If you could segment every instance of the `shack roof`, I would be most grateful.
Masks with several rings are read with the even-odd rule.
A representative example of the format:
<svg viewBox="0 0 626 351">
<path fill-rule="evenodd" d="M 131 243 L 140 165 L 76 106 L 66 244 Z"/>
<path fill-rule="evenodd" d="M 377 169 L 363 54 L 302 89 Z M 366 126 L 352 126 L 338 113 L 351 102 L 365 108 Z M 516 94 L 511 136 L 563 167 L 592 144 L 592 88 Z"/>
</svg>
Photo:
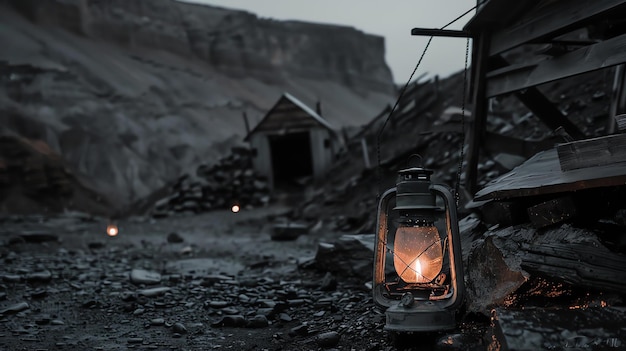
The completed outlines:
<svg viewBox="0 0 626 351">
<path fill-rule="evenodd" d="M 272 108 L 266 114 L 263 118 L 246 136 L 245 140 L 249 140 L 250 136 L 259 132 L 268 132 L 287 133 L 307 130 L 316 127 L 320 126 L 327 129 L 332 132 L 336 132 L 335 128 L 314 110 L 289 93 L 285 92 Z"/>
</svg>

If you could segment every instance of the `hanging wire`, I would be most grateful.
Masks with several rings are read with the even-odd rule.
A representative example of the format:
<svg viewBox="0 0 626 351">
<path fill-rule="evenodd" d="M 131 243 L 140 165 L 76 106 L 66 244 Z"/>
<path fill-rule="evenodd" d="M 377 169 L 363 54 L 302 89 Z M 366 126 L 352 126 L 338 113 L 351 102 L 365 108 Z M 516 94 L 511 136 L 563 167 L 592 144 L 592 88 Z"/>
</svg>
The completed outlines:
<svg viewBox="0 0 626 351">
<path fill-rule="evenodd" d="M 431 43 L 434 36 L 430 36 L 425 46 L 415 67 L 406 83 L 401 90 L 399 95 L 395 103 L 381 127 L 377 136 L 376 152 L 377 154 L 377 172 L 378 196 L 380 196 L 381 191 L 380 187 L 382 178 L 381 171 L 380 148 L 382 134 L 391 117 L 396 110 L 402 97 L 403 97 L 409 85 L 421 63 Z M 439 29 L 441 30 L 445 29 L 459 20 L 489 0 L 484 0 L 455 18 Z M 467 60 L 469 44 L 469 37 L 468 40 L 468 44 L 466 47 L 466 64 L 465 73 L 467 70 Z M 465 97 L 463 97 L 463 108 L 465 103 Z M 457 182 L 457 191 L 458 189 L 458 180 Z M 464 150 L 462 146 L 460 150 Z M 458 194 L 457 197 L 457 204 L 458 202 Z M 460 174 L 458 178 L 460 179 Z"/>
</svg>

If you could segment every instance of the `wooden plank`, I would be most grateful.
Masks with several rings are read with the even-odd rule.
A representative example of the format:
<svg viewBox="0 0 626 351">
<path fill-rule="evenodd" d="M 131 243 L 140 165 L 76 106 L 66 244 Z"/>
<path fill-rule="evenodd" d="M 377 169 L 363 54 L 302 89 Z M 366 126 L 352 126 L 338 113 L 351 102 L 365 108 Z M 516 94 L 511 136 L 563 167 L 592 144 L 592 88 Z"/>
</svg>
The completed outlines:
<svg viewBox="0 0 626 351">
<path fill-rule="evenodd" d="M 603 187 L 618 186 L 626 184 L 626 163 L 614 163 L 602 166 L 572 170 L 567 172 L 561 170 L 556 149 L 552 149 L 539 153 L 511 171 L 490 182 L 482 189 L 476 193 L 474 200 L 479 201 L 494 199 L 499 200 L 517 197 L 531 196 Z"/>
<path fill-rule="evenodd" d="M 557 152 L 561 169 L 564 172 L 584 168 L 606 165 L 621 162 L 626 162 L 626 134 L 611 135 L 561 144 L 557 145 Z"/>
<path fill-rule="evenodd" d="M 509 72 L 501 72 L 501 74 L 489 77 L 487 84 L 487 96 L 491 97 L 535 86 L 556 80 L 596 70 L 620 64 L 626 62 L 626 34 L 621 35 L 574 51 L 555 58 L 547 59 L 535 65 Z"/>
<path fill-rule="evenodd" d="M 599 1 L 577 0 L 569 0 L 567 1 L 560 1 L 544 2 L 546 6 L 537 6 L 529 11 L 514 24 L 493 33 L 490 49 L 490 55 L 495 55 L 529 42 L 557 36 L 569 32 L 598 17 L 608 14 L 614 16 L 617 11 L 624 11 L 625 0 L 605 0 Z"/>
</svg>

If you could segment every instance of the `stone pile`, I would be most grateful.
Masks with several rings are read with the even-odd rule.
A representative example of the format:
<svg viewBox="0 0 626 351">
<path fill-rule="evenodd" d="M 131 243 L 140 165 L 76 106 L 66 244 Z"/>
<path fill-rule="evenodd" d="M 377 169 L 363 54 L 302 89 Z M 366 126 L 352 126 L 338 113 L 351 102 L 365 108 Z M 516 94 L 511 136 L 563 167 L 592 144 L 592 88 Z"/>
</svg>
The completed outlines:
<svg viewBox="0 0 626 351">
<path fill-rule="evenodd" d="M 154 207 L 151 213 L 153 217 L 160 218 L 179 213 L 199 213 L 212 210 L 229 208 L 234 205 L 244 208 L 260 207 L 268 204 L 270 200 L 269 187 L 266 178 L 255 173 L 251 164 L 252 152 L 246 148 L 237 147 L 232 149 L 231 154 L 221 159 L 219 163 L 212 166 L 204 165 L 198 166 L 195 174 L 185 174 L 179 177 L 171 188 L 171 193 L 155 202 Z"/>
</svg>

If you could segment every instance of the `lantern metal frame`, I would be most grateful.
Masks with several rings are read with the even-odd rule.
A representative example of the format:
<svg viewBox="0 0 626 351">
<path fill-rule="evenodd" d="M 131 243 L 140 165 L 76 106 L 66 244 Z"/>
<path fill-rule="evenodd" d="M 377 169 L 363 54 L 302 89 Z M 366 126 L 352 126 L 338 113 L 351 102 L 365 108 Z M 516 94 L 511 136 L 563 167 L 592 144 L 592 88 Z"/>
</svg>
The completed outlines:
<svg viewBox="0 0 626 351">
<path fill-rule="evenodd" d="M 388 190 L 381 196 L 378 207 L 377 230 L 374 258 L 373 285 L 373 298 L 377 306 L 385 309 L 386 319 L 385 330 L 396 332 L 429 332 L 456 328 L 456 312 L 461 305 L 464 297 L 464 280 L 460 239 L 456 206 L 452 193 L 446 186 L 432 183 L 429 176 L 433 171 L 418 167 L 414 167 L 399 171 L 399 178 L 405 178 L 398 181 L 395 187 Z M 418 289 L 408 289 L 400 296 L 391 297 L 385 293 L 389 283 L 386 280 L 385 271 L 389 232 L 389 203 L 395 196 L 397 205 L 392 211 L 403 211 L 419 218 L 427 218 L 435 214 L 445 220 L 445 233 L 439 232 L 439 239 L 445 239 L 443 257 L 447 252 L 450 272 L 449 288 L 445 294 L 424 296 L 424 292 L 432 288 L 433 284 L 424 284 Z M 412 181 L 422 182 L 417 187 Z M 443 209 L 439 204 L 438 199 L 443 201 Z"/>
</svg>

